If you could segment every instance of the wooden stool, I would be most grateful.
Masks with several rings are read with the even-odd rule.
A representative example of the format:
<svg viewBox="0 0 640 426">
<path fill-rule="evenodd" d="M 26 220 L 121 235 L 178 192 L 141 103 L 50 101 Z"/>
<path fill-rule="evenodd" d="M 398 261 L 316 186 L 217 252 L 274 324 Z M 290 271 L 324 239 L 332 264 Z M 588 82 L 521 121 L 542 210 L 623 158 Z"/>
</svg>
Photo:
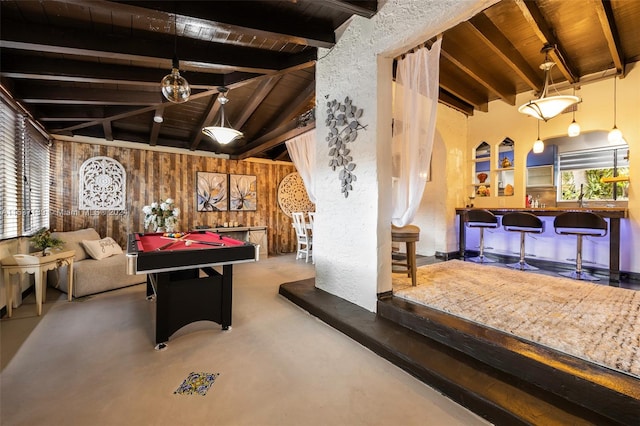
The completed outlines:
<svg viewBox="0 0 640 426">
<path fill-rule="evenodd" d="M 392 262 L 392 265 L 397 265 L 405 267 L 400 270 L 394 270 L 394 272 L 404 272 L 406 267 L 407 274 L 412 280 L 412 286 L 416 286 L 416 277 L 417 273 L 416 268 L 416 242 L 419 241 L 420 228 L 414 225 L 407 225 L 403 227 L 396 227 L 392 225 L 392 242 L 406 242 L 406 262 Z"/>
</svg>

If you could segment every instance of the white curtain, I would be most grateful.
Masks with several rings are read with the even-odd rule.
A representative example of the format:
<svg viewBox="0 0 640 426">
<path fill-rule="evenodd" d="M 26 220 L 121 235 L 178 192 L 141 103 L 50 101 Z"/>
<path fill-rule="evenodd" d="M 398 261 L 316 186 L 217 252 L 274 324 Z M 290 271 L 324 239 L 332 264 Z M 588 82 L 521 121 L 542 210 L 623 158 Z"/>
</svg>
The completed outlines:
<svg viewBox="0 0 640 426">
<path fill-rule="evenodd" d="M 302 178 L 310 200 L 311 202 L 316 203 L 315 188 L 315 173 L 316 143 L 315 130 L 311 130 L 285 142 L 287 147 L 288 153 Z"/>
<path fill-rule="evenodd" d="M 406 54 L 404 58 L 398 61 L 393 108 L 392 163 L 392 224 L 399 227 L 410 224 L 413 220 L 420 203 L 429 172 L 435 129 L 439 82 L 439 60 L 442 37 L 440 36 L 430 49 L 423 47 L 412 53 Z"/>
</svg>

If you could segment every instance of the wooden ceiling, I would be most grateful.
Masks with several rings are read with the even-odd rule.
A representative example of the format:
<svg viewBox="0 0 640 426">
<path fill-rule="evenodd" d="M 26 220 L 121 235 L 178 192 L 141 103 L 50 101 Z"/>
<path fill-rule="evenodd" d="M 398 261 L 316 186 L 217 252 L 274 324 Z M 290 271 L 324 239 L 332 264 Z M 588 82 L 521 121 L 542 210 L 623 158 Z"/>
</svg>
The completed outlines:
<svg viewBox="0 0 640 426">
<path fill-rule="evenodd" d="M 335 32 L 355 14 L 370 19 L 379 8 L 378 1 L 314 0 L 268 1 L 196 1 L 2 0 L 1 5 L 1 29 L 0 74 L 2 85 L 50 134 L 73 135 L 128 141 L 145 145 L 217 152 L 239 159 L 253 157 L 288 160 L 284 141 L 315 126 L 314 119 L 304 115 L 315 106 L 315 62 L 318 47 L 331 48 L 336 42 Z M 554 83 L 565 87 L 616 74 L 623 76 L 640 57 L 640 1 L 636 0 L 504 0 L 444 33 L 441 58 L 440 101 L 469 115 L 489 109 L 489 102 L 499 99 L 515 107 L 515 94 L 540 91 L 543 81 L 541 48 L 552 45 L 551 57 L 557 64 L 552 73 Z M 221 85 L 230 88 L 225 114 L 232 126 L 245 134 L 243 138 L 223 147 L 202 134 L 201 128 L 219 121 L 218 89 Z M 160 93 L 160 81 L 170 70 L 174 53 L 179 57 L 181 75 L 188 80 L 192 90 L 188 103 L 176 104 L 166 101 Z M 162 123 L 153 122 L 155 114 L 164 117 Z"/>
</svg>

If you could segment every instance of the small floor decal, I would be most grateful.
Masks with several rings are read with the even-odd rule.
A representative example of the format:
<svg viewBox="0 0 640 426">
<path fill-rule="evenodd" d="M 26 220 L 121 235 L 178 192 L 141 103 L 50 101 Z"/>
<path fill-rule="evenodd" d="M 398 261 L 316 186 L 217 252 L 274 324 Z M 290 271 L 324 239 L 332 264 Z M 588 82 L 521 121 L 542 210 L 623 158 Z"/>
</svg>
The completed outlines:
<svg viewBox="0 0 640 426">
<path fill-rule="evenodd" d="M 192 372 L 174 392 L 174 394 L 179 394 L 188 395 L 197 394 L 204 396 L 214 383 L 216 378 L 221 374 L 219 373 L 200 373 Z"/>
</svg>

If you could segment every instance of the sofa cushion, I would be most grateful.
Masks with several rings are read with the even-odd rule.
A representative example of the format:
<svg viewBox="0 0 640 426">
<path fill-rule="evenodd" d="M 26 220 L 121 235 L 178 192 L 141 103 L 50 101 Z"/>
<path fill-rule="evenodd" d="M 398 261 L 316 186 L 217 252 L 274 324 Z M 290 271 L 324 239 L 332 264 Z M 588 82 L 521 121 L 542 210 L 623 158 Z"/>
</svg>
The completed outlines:
<svg viewBox="0 0 640 426">
<path fill-rule="evenodd" d="M 122 249 L 111 237 L 107 237 L 99 240 L 83 240 L 82 243 L 87 254 L 92 258 L 96 260 L 100 260 L 111 256 L 115 254 L 119 254 L 123 253 Z"/>
<path fill-rule="evenodd" d="M 86 259 L 88 256 L 82 244 L 82 240 L 99 240 L 100 236 L 94 228 L 81 229 L 83 230 L 60 232 L 53 232 L 52 237 L 61 239 L 64 243 L 63 246 L 63 250 L 75 250 L 75 254 L 74 261 L 80 261 Z"/>
</svg>

